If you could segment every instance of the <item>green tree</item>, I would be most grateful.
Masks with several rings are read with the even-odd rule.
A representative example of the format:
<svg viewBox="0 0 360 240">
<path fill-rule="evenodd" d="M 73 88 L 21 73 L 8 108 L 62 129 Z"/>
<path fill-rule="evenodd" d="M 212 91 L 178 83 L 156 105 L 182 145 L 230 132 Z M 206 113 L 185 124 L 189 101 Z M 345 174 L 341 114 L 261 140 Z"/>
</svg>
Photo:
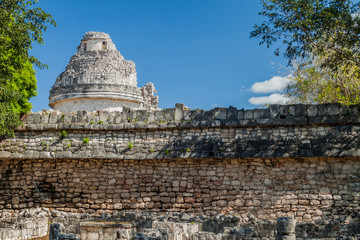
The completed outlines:
<svg viewBox="0 0 360 240">
<path fill-rule="evenodd" d="M 47 67 L 36 58 L 28 53 L 32 48 L 33 43 L 43 44 L 43 40 L 42 36 L 48 25 L 56 25 L 51 15 L 46 13 L 40 8 L 33 6 L 39 1 L 35 0 L 1 0 L 0 3 L 0 137 L 9 136 L 13 134 L 13 129 L 20 125 L 20 116 L 30 110 L 32 106 L 29 102 L 30 98 L 36 95 L 36 80 L 34 66 L 41 68 Z"/>
<path fill-rule="evenodd" d="M 350 61 L 360 66 L 360 60 L 359 56 L 360 46 L 360 28 L 359 3 L 354 3 L 350 0 L 262 0 L 263 11 L 258 13 L 268 19 L 260 25 L 255 25 L 254 30 L 250 33 L 250 37 L 256 37 L 261 39 L 259 44 L 265 44 L 269 47 L 278 41 L 282 41 L 281 45 L 287 47 L 284 51 L 284 56 L 291 61 L 296 58 L 307 58 L 313 56 L 322 56 L 323 60 L 322 64 L 332 69 L 337 68 L 337 66 L 346 64 Z M 276 56 L 280 54 L 280 47 L 277 47 L 275 51 Z"/>
<path fill-rule="evenodd" d="M 291 103 L 304 103 L 308 104 L 317 103 L 339 103 L 345 105 L 349 105 L 360 104 L 360 99 L 359 95 L 360 91 L 360 68 L 355 64 L 348 64 L 339 66 L 335 69 L 331 69 L 327 67 L 322 67 L 324 59 L 323 57 L 319 56 L 314 58 L 300 62 L 293 61 L 291 69 L 292 78 L 288 85 L 286 94 L 289 98 Z"/>
<path fill-rule="evenodd" d="M 287 94 L 294 102 L 315 103 L 323 103 L 336 102 L 344 104 L 359 104 L 360 50 L 360 26 L 359 3 L 348 0 L 262 0 L 263 11 L 259 13 L 267 19 L 260 25 L 255 25 L 250 37 L 260 38 L 260 44 L 265 44 L 269 47 L 279 42 L 281 46 L 276 47 L 274 54 L 279 55 L 282 50 L 288 60 L 293 76 L 292 81 L 289 85 Z"/>
</svg>

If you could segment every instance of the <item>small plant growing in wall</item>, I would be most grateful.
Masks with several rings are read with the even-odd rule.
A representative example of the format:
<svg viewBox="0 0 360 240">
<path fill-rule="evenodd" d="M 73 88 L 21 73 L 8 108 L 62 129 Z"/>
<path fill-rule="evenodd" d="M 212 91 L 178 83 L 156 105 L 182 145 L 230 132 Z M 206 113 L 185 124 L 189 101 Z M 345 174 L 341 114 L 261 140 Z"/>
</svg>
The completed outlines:
<svg viewBox="0 0 360 240">
<path fill-rule="evenodd" d="M 155 148 L 154 150 L 153 148 L 149 150 L 151 153 L 155 152 Z"/>
<path fill-rule="evenodd" d="M 68 143 L 66 147 L 69 148 L 71 147 L 71 143 L 68 139 Z"/>
<path fill-rule="evenodd" d="M 100 120 L 96 123 L 99 124 L 103 124 L 103 122 L 104 121 Z"/>
<path fill-rule="evenodd" d="M 190 152 L 190 148 L 185 148 L 187 149 L 182 149 L 181 152 L 185 153 L 186 152 Z"/>
<path fill-rule="evenodd" d="M 90 123 L 90 125 L 94 124 L 94 123 L 93 119 Z"/>
<path fill-rule="evenodd" d="M 167 149 L 165 150 L 164 151 L 165 155 L 168 156 L 169 154 L 169 150 Z"/>
<path fill-rule="evenodd" d="M 60 138 L 62 139 L 66 138 L 68 133 L 64 130 L 60 133 Z"/>
<path fill-rule="evenodd" d="M 88 144 L 90 140 L 88 139 L 90 138 L 86 137 L 83 139 L 83 143 L 86 144 Z"/>
<path fill-rule="evenodd" d="M 132 142 L 129 142 L 127 146 L 129 150 L 130 149 L 131 150 L 134 146 Z"/>
</svg>

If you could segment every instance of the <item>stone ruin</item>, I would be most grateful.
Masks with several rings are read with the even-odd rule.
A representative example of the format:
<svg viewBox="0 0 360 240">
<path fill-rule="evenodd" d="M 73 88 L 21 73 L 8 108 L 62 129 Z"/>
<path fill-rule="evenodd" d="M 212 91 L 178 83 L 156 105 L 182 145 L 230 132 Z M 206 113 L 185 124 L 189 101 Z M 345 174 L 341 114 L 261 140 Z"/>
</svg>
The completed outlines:
<svg viewBox="0 0 360 240">
<path fill-rule="evenodd" d="M 93 111 L 100 110 L 121 111 L 124 106 L 136 109 L 142 109 L 151 110 L 158 109 L 158 96 L 153 95 L 156 92 L 153 83 L 148 83 L 142 88 L 137 87 L 137 73 L 135 69 L 135 63 L 125 59 L 117 49 L 108 34 L 100 32 L 87 32 L 82 39 L 80 44 L 77 48 L 77 52 L 71 58 L 64 72 L 59 75 L 50 91 L 49 102 L 49 106 L 61 112 L 75 112 L 79 110 Z"/>
<path fill-rule="evenodd" d="M 139 213 L 121 211 L 111 214 L 106 213 L 99 215 L 69 213 L 43 208 L 35 208 L 22 211 L 18 214 L 17 218 L 11 217 L 15 212 L 7 211 L 0 211 L 0 217 L 2 225 L 0 229 L 0 239 L 4 240 L 21 239 L 37 239 L 36 236 L 42 236 L 47 235 L 47 239 L 52 240 L 169 240 L 254 240 L 267 239 L 288 240 L 296 240 L 295 235 L 295 231 L 306 231 L 308 227 L 304 225 L 296 225 L 296 221 L 291 217 L 279 217 L 276 222 L 262 221 L 257 221 L 253 218 L 251 223 L 244 223 L 239 217 L 227 215 L 219 215 L 212 217 L 201 215 L 196 215 L 188 214 L 183 212 L 163 215 L 151 214 L 147 212 L 137 212 Z M 345 238 L 354 240 L 357 238 Z"/>
<path fill-rule="evenodd" d="M 174 108 L 158 109 L 158 100 L 153 83 L 149 83 L 138 89 L 134 63 L 123 58 L 107 34 L 98 32 L 87 32 L 83 38 L 77 52 L 71 59 L 64 72 L 60 74 L 50 92 L 50 106 L 58 111 L 47 110 L 23 116 L 23 125 L 15 130 L 14 137 L 0 141 L 0 239 L 63 240 L 269 240 L 321 239 L 326 240 L 355 240 L 360 238 L 360 106 L 343 106 L 336 104 L 306 105 L 272 105 L 267 108 L 250 110 L 227 108 L 216 108 L 209 111 L 189 109 L 179 102 Z"/>
</svg>

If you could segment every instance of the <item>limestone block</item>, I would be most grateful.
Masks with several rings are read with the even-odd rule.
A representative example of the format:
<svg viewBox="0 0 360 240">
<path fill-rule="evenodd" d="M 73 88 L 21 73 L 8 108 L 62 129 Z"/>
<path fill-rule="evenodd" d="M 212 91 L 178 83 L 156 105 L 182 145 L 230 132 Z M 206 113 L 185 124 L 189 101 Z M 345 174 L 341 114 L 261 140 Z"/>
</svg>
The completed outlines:
<svg viewBox="0 0 360 240">
<path fill-rule="evenodd" d="M 59 240 L 61 233 L 65 231 L 65 228 L 63 224 L 59 223 L 53 223 L 50 225 L 49 236 L 49 240 Z"/>
<path fill-rule="evenodd" d="M 227 110 L 226 112 L 227 109 L 225 108 L 216 108 L 215 111 L 215 115 L 214 113 L 215 119 L 220 120 L 225 120 L 226 118 L 227 112 L 226 114 Z"/>
<path fill-rule="evenodd" d="M 186 223 L 162 222 L 154 221 L 153 224 L 153 228 L 156 229 L 165 229 L 168 234 L 168 240 L 185 240 L 190 239 L 190 236 L 194 233 L 198 231 L 199 231 L 199 225 L 195 223 Z"/>
<path fill-rule="evenodd" d="M 124 229 L 118 229 L 116 233 L 117 238 L 115 239 L 118 240 L 130 240 L 130 238 L 128 230 Z"/>
<path fill-rule="evenodd" d="M 123 233 L 131 239 L 134 237 L 135 225 L 124 222 L 117 222 L 107 221 L 99 222 L 95 221 L 93 222 L 80 222 L 80 229 L 81 239 L 92 240 L 113 240 L 117 239 L 117 233 L 119 229 L 126 231 L 126 235 L 123 231 Z"/>
<path fill-rule="evenodd" d="M 175 120 L 176 122 L 184 120 L 184 104 L 180 103 L 176 103 L 175 106 Z"/>
<path fill-rule="evenodd" d="M 79 236 L 76 234 L 71 233 L 69 234 L 61 234 L 59 238 L 59 240 L 80 240 Z"/>
<path fill-rule="evenodd" d="M 296 220 L 292 217 L 281 217 L 277 219 L 277 232 L 278 236 L 289 236 L 287 235 L 293 236 L 295 233 Z M 292 239 L 293 238 L 288 238 L 290 239 Z M 283 238 L 286 239 L 288 239 L 287 238 Z M 282 237 L 281 239 L 283 239 Z"/>
<path fill-rule="evenodd" d="M 296 240 L 296 238 L 295 234 L 290 234 L 292 235 L 284 235 L 278 236 L 277 235 L 276 240 Z"/>
</svg>

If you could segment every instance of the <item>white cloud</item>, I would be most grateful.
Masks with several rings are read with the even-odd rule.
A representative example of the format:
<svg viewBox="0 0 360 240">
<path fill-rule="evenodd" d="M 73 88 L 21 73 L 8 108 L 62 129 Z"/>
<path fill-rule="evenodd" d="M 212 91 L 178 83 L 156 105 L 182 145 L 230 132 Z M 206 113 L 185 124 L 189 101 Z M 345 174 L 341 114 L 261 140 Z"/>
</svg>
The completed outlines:
<svg viewBox="0 0 360 240">
<path fill-rule="evenodd" d="M 289 99 L 284 94 L 280 94 L 274 93 L 269 96 L 255 97 L 253 97 L 248 100 L 251 104 L 256 105 L 274 104 L 285 104 Z"/>
<path fill-rule="evenodd" d="M 268 93 L 281 92 L 285 89 L 288 82 L 290 81 L 291 75 L 290 75 L 283 77 L 279 76 L 275 76 L 268 80 L 261 82 L 257 82 L 252 85 L 250 89 L 250 91 L 251 91 L 255 93 Z"/>
</svg>

